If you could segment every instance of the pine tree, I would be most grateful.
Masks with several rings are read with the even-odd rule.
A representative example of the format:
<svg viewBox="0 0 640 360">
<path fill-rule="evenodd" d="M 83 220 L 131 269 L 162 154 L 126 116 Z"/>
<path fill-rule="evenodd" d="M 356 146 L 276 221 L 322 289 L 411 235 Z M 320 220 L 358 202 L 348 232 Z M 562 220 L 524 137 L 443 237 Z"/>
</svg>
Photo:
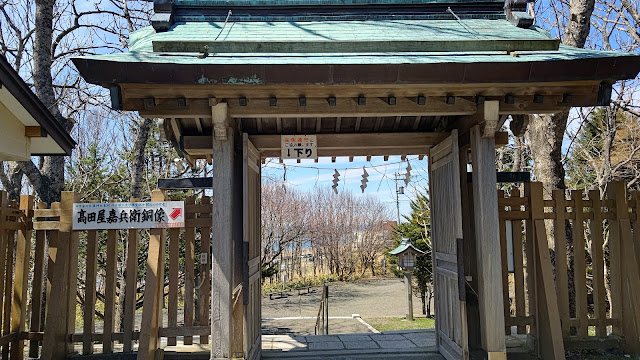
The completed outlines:
<svg viewBox="0 0 640 360">
<path fill-rule="evenodd" d="M 411 214 L 405 217 L 406 221 L 396 226 L 395 230 L 396 234 L 396 247 L 403 237 L 410 239 L 413 245 L 427 254 L 417 257 L 416 261 L 416 265 L 412 272 L 413 274 L 414 290 L 420 298 L 422 303 L 422 313 L 431 317 L 430 301 L 433 295 L 432 258 L 430 232 L 430 203 L 428 195 L 424 193 L 419 193 L 416 199 L 412 200 L 410 205 L 411 209 Z M 400 270 L 394 271 L 399 276 L 403 275 Z"/>
</svg>

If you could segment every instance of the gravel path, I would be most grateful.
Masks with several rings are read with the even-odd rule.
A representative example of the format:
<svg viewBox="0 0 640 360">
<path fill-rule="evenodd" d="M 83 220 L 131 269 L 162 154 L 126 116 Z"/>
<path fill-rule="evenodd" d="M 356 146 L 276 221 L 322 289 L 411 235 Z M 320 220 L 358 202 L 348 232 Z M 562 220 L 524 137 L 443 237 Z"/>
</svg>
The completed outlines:
<svg viewBox="0 0 640 360">
<path fill-rule="evenodd" d="M 402 317 L 406 315 L 406 289 L 402 279 L 382 279 L 368 280 L 351 283 L 329 283 L 329 316 L 350 316 L 354 314 L 360 314 L 363 318 L 370 317 Z M 262 318 L 300 317 L 317 317 L 322 291 L 320 287 L 311 289 L 311 293 L 307 294 L 305 289 L 299 297 L 296 291 L 290 291 L 287 296 L 281 297 L 274 295 L 271 301 L 268 295 L 262 298 Z M 419 298 L 414 297 L 413 302 L 414 314 L 420 314 L 421 303 Z"/>
</svg>

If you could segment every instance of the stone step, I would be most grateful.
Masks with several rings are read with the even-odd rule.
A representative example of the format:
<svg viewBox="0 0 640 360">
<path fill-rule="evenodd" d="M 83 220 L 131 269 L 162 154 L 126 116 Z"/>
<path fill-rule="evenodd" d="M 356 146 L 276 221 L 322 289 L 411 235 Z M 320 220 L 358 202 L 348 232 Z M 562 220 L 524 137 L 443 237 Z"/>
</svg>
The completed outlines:
<svg viewBox="0 0 640 360">
<path fill-rule="evenodd" d="M 263 350 L 262 359 L 267 360 L 286 360 L 290 359 L 311 360 L 331 359 L 334 360 L 386 360 L 390 359 L 407 360 L 445 360 L 442 356 L 431 348 L 422 349 L 418 348 L 410 349 L 373 349 L 351 350 L 328 350 L 306 351 L 293 351 Z"/>
</svg>

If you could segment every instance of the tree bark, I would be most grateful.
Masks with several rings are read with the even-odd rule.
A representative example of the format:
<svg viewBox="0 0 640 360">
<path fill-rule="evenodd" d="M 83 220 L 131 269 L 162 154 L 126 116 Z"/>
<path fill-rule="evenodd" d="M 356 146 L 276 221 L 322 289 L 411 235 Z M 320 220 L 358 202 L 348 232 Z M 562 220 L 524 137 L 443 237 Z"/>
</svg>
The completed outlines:
<svg viewBox="0 0 640 360">
<path fill-rule="evenodd" d="M 131 198 L 141 198 L 142 192 L 144 170 L 145 158 L 145 149 L 147 144 L 152 123 L 155 119 L 145 118 L 138 121 L 138 131 L 134 145 L 132 167 L 132 183 Z"/>
<path fill-rule="evenodd" d="M 566 130 L 568 111 L 563 112 L 551 115 L 532 116 L 526 135 L 528 140 L 533 160 L 533 168 L 536 180 L 542 182 L 544 186 L 546 194 L 550 197 L 552 189 L 565 189 L 565 173 L 562 161 L 562 145 L 564 134 Z"/>
<path fill-rule="evenodd" d="M 21 193 L 23 172 L 20 167 L 17 163 L 10 162 L 8 165 L 8 170 L 5 174 L 3 162 L 0 162 L 0 166 L 2 166 L 0 169 L 0 182 L 5 190 L 7 191 L 9 200 L 14 200 L 18 201 Z"/>
</svg>

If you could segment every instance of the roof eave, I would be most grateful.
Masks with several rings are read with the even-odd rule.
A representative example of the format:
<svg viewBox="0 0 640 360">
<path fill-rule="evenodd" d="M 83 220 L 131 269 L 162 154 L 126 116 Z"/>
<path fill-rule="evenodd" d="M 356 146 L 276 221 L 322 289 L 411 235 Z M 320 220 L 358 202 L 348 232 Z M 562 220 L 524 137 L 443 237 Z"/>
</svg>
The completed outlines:
<svg viewBox="0 0 640 360">
<path fill-rule="evenodd" d="M 640 56 L 634 55 L 600 57 L 566 60 L 556 60 L 520 62 L 432 63 L 420 64 L 414 63 L 390 64 L 191 64 L 128 62 L 121 62 L 87 58 L 74 58 L 73 62 L 87 82 L 107 87 L 114 84 L 140 83 L 149 84 L 222 85 L 338 85 L 361 84 L 420 84 L 457 83 L 461 84 L 550 82 L 588 80 L 614 82 L 619 80 L 635 78 L 640 70 Z M 251 80 L 243 83 L 243 79 Z"/>
<path fill-rule="evenodd" d="M 15 71 L 8 63 L 4 57 L 0 56 L 0 86 L 5 86 L 9 92 L 13 95 L 29 114 L 37 121 L 47 134 L 51 136 L 64 152 L 65 155 L 70 155 L 76 143 L 68 133 L 63 128 L 47 108 L 31 90 L 21 77 Z M 51 155 L 49 154 L 31 154 L 34 155 Z"/>
</svg>

